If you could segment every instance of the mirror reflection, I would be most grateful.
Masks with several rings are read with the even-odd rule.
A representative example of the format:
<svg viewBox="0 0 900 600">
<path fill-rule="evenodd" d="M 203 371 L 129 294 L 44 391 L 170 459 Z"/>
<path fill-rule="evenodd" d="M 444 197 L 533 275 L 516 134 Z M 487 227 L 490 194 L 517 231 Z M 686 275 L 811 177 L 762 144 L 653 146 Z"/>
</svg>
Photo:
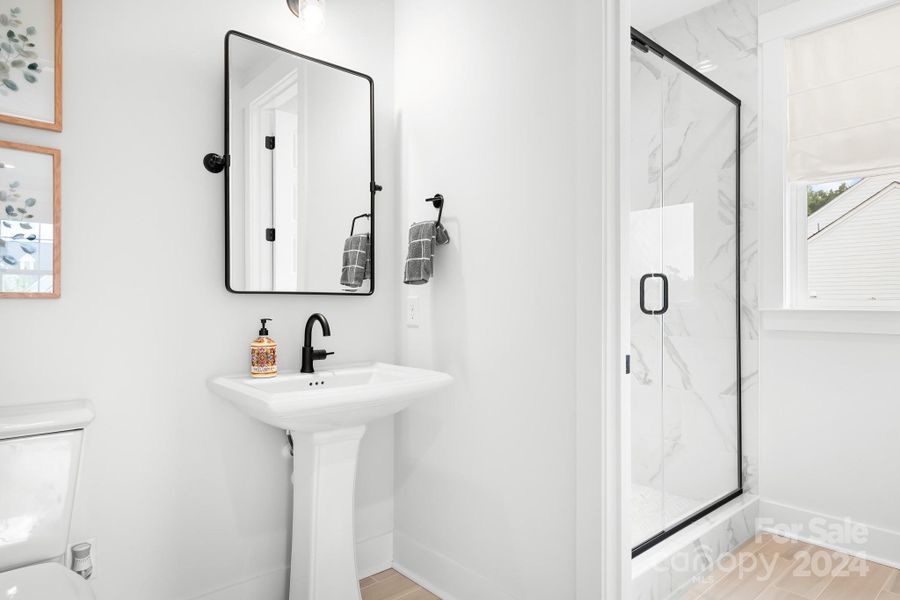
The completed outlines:
<svg viewBox="0 0 900 600">
<path fill-rule="evenodd" d="M 228 156 L 227 288 L 235 292 L 332 293 L 368 294 L 374 290 L 373 223 L 372 80 L 364 75 L 302 56 L 231 31 L 227 38 Z"/>
</svg>

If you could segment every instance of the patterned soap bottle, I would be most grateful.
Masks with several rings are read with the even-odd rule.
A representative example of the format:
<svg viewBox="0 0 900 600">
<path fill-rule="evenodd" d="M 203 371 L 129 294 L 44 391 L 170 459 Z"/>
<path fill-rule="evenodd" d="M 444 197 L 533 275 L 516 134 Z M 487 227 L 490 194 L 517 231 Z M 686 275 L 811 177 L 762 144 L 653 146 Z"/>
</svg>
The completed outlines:
<svg viewBox="0 0 900 600">
<path fill-rule="evenodd" d="M 269 333 L 266 327 L 266 322 L 273 320 L 269 318 L 261 318 L 262 327 L 259 331 L 259 337 L 252 342 L 250 348 L 251 362 L 250 373 L 252 377 L 273 377 L 277 375 L 277 357 L 276 352 L 277 346 L 275 341 L 269 337 Z"/>
</svg>

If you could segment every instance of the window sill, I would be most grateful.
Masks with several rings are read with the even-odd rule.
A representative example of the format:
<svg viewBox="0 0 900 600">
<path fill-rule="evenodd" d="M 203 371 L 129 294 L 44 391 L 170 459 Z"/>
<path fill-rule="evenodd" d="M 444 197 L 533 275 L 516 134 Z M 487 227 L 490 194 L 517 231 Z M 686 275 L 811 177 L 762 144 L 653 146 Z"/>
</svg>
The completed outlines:
<svg viewBox="0 0 900 600">
<path fill-rule="evenodd" d="M 822 308 L 802 309 L 761 309 L 761 317 L 762 329 L 766 331 L 823 332 L 835 333 L 900 335 L 900 310 L 893 308 L 866 309 Z"/>
</svg>

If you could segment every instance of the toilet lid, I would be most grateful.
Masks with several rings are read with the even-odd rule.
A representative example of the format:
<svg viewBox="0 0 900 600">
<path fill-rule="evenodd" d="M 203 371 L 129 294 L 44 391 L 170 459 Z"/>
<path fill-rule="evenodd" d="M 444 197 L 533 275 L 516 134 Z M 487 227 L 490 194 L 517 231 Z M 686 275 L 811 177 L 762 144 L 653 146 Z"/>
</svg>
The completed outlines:
<svg viewBox="0 0 900 600">
<path fill-rule="evenodd" d="M 0 600 L 93 600 L 95 597 L 89 584 L 78 575 L 57 563 L 46 563 L 12 570 L 0 574 Z"/>
</svg>

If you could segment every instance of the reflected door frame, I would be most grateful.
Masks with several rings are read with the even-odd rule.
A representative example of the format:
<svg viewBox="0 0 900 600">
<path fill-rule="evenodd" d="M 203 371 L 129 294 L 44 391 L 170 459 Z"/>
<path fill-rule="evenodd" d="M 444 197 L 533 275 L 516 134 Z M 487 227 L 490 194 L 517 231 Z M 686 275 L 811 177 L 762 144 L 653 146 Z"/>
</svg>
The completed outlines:
<svg viewBox="0 0 900 600">
<path fill-rule="evenodd" d="M 277 233 L 279 212 L 283 221 L 288 218 L 288 213 L 276 209 L 278 202 L 276 195 L 276 157 L 273 149 L 267 148 L 265 141 L 267 137 L 275 136 L 277 141 L 276 125 L 278 108 L 298 95 L 298 73 L 294 70 L 286 76 L 269 85 L 248 104 L 245 122 L 247 130 L 244 139 L 246 157 L 250 166 L 245 181 L 245 198 L 270 198 L 272 202 L 244 202 L 244 235 L 245 285 L 250 288 L 276 290 L 276 255 L 283 256 L 274 243 L 267 240 L 266 230 L 273 227 Z M 298 232 L 294 226 L 293 235 L 295 245 Z M 290 230 L 284 222 L 283 233 Z M 264 72 L 257 79 L 266 77 Z M 283 244 L 275 235 L 279 245 Z M 283 243 L 290 243 L 289 239 Z"/>
</svg>

